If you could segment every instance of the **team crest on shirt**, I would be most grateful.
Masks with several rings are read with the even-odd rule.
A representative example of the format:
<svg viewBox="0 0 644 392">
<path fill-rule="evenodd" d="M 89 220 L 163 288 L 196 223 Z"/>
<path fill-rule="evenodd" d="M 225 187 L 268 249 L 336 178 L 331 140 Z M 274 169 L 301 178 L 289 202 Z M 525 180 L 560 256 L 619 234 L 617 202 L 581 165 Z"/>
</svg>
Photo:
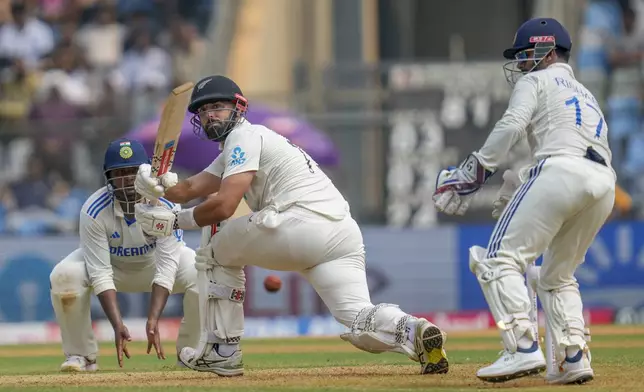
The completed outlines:
<svg viewBox="0 0 644 392">
<path fill-rule="evenodd" d="M 243 151 L 241 147 L 237 146 L 232 150 L 231 158 L 229 163 L 229 167 L 234 167 L 243 164 L 246 160 L 245 152 Z"/>
</svg>

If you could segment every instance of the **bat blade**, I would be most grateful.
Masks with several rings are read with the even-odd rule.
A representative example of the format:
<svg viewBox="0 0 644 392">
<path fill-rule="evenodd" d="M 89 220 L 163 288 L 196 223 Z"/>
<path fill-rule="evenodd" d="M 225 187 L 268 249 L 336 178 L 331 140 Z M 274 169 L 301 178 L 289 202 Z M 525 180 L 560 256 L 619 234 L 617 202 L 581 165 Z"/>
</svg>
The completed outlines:
<svg viewBox="0 0 644 392">
<path fill-rule="evenodd" d="M 163 109 L 156 137 L 152 162 L 152 176 L 157 177 L 162 175 L 171 170 L 173 164 L 177 146 L 182 126 L 192 90 L 194 87 L 194 83 L 188 82 L 177 87 L 170 93 Z"/>
</svg>

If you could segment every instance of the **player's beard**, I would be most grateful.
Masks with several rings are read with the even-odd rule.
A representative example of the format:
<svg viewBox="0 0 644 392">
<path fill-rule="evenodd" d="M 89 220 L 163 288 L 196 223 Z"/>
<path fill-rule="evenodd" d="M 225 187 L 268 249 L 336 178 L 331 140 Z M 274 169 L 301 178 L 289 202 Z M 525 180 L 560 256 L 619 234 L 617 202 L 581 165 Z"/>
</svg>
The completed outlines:
<svg viewBox="0 0 644 392">
<path fill-rule="evenodd" d="M 221 141 L 228 125 L 229 125 L 227 121 L 214 120 L 210 122 L 204 126 L 204 132 L 209 140 L 217 141 Z"/>
</svg>

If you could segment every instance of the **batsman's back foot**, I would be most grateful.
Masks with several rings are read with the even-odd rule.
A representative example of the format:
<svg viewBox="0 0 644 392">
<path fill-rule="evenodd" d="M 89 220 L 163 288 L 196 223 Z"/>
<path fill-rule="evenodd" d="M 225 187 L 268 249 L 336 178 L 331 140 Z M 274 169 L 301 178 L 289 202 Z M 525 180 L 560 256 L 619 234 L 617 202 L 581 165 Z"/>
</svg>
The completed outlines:
<svg viewBox="0 0 644 392">
<path fill-rule="evenodd" d="M 418 356 L 421 367 L 421 374 L 442 374 L 447 373 L 449 369 L 449 365 L 446 352 L 443 347 L 446 340 L 446 334 L 436 326 L 425 319 L 420 318 L 416 326 L 415 345 L 415 350 Z"/>
<path fill-rule="evenodd" d="M 594 379 L 594 372 L 591 366 L 590 353 L 587 348 L 578 353 L 578 355 L 573 358 L 566 358 L 566 359 L 559 368 L 559 372 L 552 374 L 548 374 L 546 377 L 546 381 L 551 384 L 583 384 Z"/>
<path fill-rule="evenodd" d="M 60 369 L 61 372 L 71 373 L 82 372 L 93 372 L 98 370 L 98 366 L 95 360 L 94 361 L 90 360 L 83 356 L 75 355 L 69 355 L 66 359 L 61 366 Z"/>
<path fill-rule="evenodd" d="M 179 354 L 180 361 L 187 367 L 193 370 L 203 372 L 211 372 L 223 377 L 229 377 L 242 376 L 244 373 L 244 369 L 241 350 L 238 350 L 228 357 L 221 356 L 214 347 L 211 352 L 200 358 L 195 358 L 195 349 L 188 347 L 184 347 Z"/>
</svg>

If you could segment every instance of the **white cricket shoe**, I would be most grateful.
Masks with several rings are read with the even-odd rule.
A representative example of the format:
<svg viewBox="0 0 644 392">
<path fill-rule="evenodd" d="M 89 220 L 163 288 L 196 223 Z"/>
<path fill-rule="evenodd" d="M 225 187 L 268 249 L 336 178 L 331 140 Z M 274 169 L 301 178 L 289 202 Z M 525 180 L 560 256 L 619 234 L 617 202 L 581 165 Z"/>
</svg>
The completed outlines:
<svg viewBox="0 0 644 392">
<path fill-rule="evenodd" d="M 525 350 L 519 349 L 513 354 L 505 350 L 501 352 L 500 358 L 491 365 L 477 370 L 477 377 L 482 380 L 490 382 L 503 382 L 531 375 L 537 374 L 546 369 L 546 363 L 545 358 L 536 341 L 531 349 Z"/>
<path fill-rule="evenodd" d="M 550 374 L 546 376 L 546 381 L 551 384 L 581 384 L 590 381 L 594 378 L 594 372 L 591 366 L 591 358 L 590 351 L 587 346 L 585 348 L 580 350 L 573 358 L 566 357 L 563 363 L 559 366 L 558 373 L 554 374 Z"/>
<path fill-rule="evenodd" d="M 217 351 L 219 345 L 214 345 L 213 349 L 207 354 L 203 358 L 195 359 L 195 349 L 188 347 L 184 347 L 180 353 L 179 358 L 183 364 L 192 370 L 206 372 L 211 372 L 224 377 L 240 376 L 244 374 L 244 370 L 241 350 L 237 350 L 227 357 L 221 356 Z"/>
<path fill-rule="evenodd" d="M 71 355 L 66 358 L 65 362 L 61 365 L 60 370 L 62 372 L 93 372 L 98 370 L 98 367 L 96 361 L 92 361 L 83 356 L 75 355 Z"/>
<path fill-rule="evenodd" d="M 447 338 L 446 333 L 442 331 L 435 325 L 423 318 L 417 319 L 415 334 L 415 350 L 421 365 L 421 374 L 443 374 L 448 372 L 449 366 L 446 352 L 443 348 Z"/>
</svg>

